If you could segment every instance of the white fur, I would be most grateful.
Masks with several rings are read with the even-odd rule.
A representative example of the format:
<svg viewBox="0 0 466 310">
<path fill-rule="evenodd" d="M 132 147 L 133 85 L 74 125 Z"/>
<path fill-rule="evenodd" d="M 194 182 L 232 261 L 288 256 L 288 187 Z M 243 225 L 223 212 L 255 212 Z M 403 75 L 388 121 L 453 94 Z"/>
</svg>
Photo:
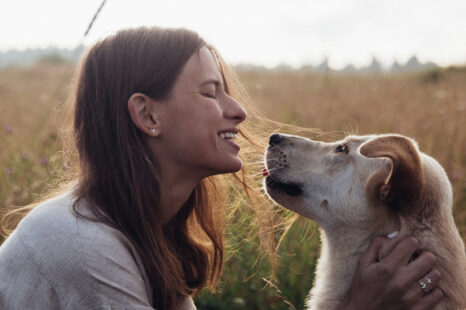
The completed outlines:
<svg viewBox="0 0 466 310">
<path fill-rule="evenodd" d="M 352 136 L 334 143 L 324 143 L 289 135 L 281 135 L 283 139 L 278 145 L 269 146 L 266 153 L 266 166 L 270 176 L 263 183 L 269 196 L 283 206 L 317 222 L 321 228 L 322 248 L 316 271 L 316 278 L 307 303 L 309 310 L 334 309 L 341 303 L 348 291 L 359 257 L 367 248 L 373 237 L 377 235 L 386 235 L 394 231 L 399 231 L 388 248 L 383 250 L 386 254 L 398 241 L 408 235 L 413 235 L 420 241 L 420 249 L 430 250 L 437 258 L 437 267 L 443 275 L 439 286 L 447 297 L 434 309 L 463 309 L 466 305 L 466 258 L 463 242 L 455 226 L 452 214 L 452 192 L 450 183 L 442 167 L 431 157 L 419 152 L 424 172 L 426 198 L 422 200 L 432 212 L 425 212 L 422 216 L 434 218 L 413 219 L 404 217 L 384 206 L 376 205 L 366 197 L 366 186 L 369 179 L 374 172 L 380 169 L 390 169 L 391 161 L 387 158 L 367 158 L 358 151 L 363 144 L 379 136 Z M 275 182 L 298 184 L 303 192 L 298 195 L 290 195 L 268 183 L 271 179 Z M 336 152 L 336 147 L 343 143 L 349 148 L 348 154 Z"/>
</svg>

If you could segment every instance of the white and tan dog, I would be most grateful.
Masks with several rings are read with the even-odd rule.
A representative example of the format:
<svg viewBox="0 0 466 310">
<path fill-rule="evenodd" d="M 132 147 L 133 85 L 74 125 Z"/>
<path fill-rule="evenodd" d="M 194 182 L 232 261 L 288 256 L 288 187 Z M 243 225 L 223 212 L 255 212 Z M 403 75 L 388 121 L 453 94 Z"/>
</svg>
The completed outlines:
<svg viewBox="0 0 466 310">
<path fill-rule="evenodd" d="M 306 305 L 313 310 L 334 309 L 342 302 L 348 291 L 360 256 L 367 248 L 372 238 L 377 235 L 385 235 L 394 231 L 400 232 L 389 247 L 382 250 L 381 259 L 402 238 L 410 234 L 419 240 L 419 250 L 428 250 L 437 257 L 436 268 L 443 274 L 438 286 L 446 296 L 435 309 L 466 309 L 466 258 L 464 244 L 455 225 L 452 213 L 452 190 L 447 175 L 435 159 L 419 151 L 416 143 L 411 139 L 398 135 L 350 136 L 341 141 L 333 143 L 316 142 L 302 137 L 274 133 L 270 138 L 270 144 L 266 151 L 265 160 L 267 171 L 264 186 L 269 196 L 279 204 L 317 222 L 321 226 L 322 249 L 317 268 L 315 282 Z"/>
</svg>

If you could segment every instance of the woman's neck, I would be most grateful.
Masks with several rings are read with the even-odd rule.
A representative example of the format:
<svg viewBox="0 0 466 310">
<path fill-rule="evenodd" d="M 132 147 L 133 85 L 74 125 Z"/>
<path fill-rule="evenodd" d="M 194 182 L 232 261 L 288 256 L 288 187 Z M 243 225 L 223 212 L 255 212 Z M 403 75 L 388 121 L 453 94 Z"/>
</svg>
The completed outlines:
<svg viewBox="0 0 466 310">
<path fill-rule="evenodd" d="M 191 194 L 201 180 L 201 178 L 187 175 L 184 173 L 176 173 L 175 168 L 161 173 L 159 181 L 162 197 L 162 207 L 161 222 L 164 224 L 171 220 L 179 211 L 189 198 Z"/>
</svg>

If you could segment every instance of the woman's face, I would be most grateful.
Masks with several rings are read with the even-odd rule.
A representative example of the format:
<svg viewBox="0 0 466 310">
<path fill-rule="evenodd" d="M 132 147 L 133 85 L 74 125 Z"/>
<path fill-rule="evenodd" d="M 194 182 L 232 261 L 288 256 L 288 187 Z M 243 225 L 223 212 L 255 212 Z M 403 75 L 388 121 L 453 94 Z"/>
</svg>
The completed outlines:
<svg viewBox="0 0 466 310">
<path fill-rule="evenodd" d="M 173 89 L 167 99 L 160 100 L 156 103 L 160 112 L 157 116 L 160 123 L 161 134 L 157 138 L 156 153 L 161 166 L 173 169 L 180 168 L 186 173 L 194 173 L 203 177 L 216 174 L 238 171 L 243 165 L 238 155 L 240 149 L 234 138 L 238 132 L 237 126 L 246 119 L 246 113 L 242 106 L 225 92 L 224 82 L 215 59 L 208 47 L 203 47 L 192 56 L 185 65 L 175 84 Z"/>
</svg>

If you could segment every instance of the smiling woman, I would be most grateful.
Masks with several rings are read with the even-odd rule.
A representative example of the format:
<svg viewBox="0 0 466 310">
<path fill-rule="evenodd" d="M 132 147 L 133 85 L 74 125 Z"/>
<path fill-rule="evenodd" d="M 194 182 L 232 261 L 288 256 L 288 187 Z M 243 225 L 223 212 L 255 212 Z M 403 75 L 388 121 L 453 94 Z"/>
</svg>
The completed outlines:
<svg viewBox="0 0 466 310">
<path fill-rule="evenodd" d="M 239 171 L 243 165 L 239 157 L 239 147 L 233 139 L 239 131 L 237 125 L 246 119 L 246 113 L 243 107 L 226 92 L 223 78 L 213 54 L 208 47 L 204 46 L 188 60 L 169 95 L 165 98 L 153 99 L 141 93 L 136 93 L 131 96 L 128 103 L 129 110 L 132 120 L 141 131 L 146 133 L 146 142 L 159 162 L 164 163 L 160 167 L 161 178 L 178 183 L 183 180 L 188 188 L 193 188 L 203 178 L 215 174 Z M 164 182 L 168 189 L 161 189 L 164 193 L 175 185 L 170 182 Z M 156 135 L 149 132 L 151 128 L 156 129 Z M 184 201 L 188 197 L 176 197 Z"/>
<path fill-rule="evenodd" d="M 240 130 L 238 126 L 246 119 L 246 111 L 233 96 L 235 83 L 219 55 L 195 33 L 184 29 L 138 28 L 119 32 L 95 44 L 87 53 L 80 66 L 73 102 L 74 134 L 79 161 L 79 172 L 74 185 L 66 192 L 36 206 L 19 224 L 0 249 L 0 308 L 102 308 L 114 306 L 143 309 L 194 309 L 191 296 L 205 286 L 215 287 L 223 265 L 223 229 L 224 217 L 223 182 L 214 175 L 240 171 L 243 166 L 239 154 L 240 146 L 234 141 Z M 243 168 L 243 181 L 247 175 Z M 18 276 L 19 269 L 26 272 Z"/>
</svg>

